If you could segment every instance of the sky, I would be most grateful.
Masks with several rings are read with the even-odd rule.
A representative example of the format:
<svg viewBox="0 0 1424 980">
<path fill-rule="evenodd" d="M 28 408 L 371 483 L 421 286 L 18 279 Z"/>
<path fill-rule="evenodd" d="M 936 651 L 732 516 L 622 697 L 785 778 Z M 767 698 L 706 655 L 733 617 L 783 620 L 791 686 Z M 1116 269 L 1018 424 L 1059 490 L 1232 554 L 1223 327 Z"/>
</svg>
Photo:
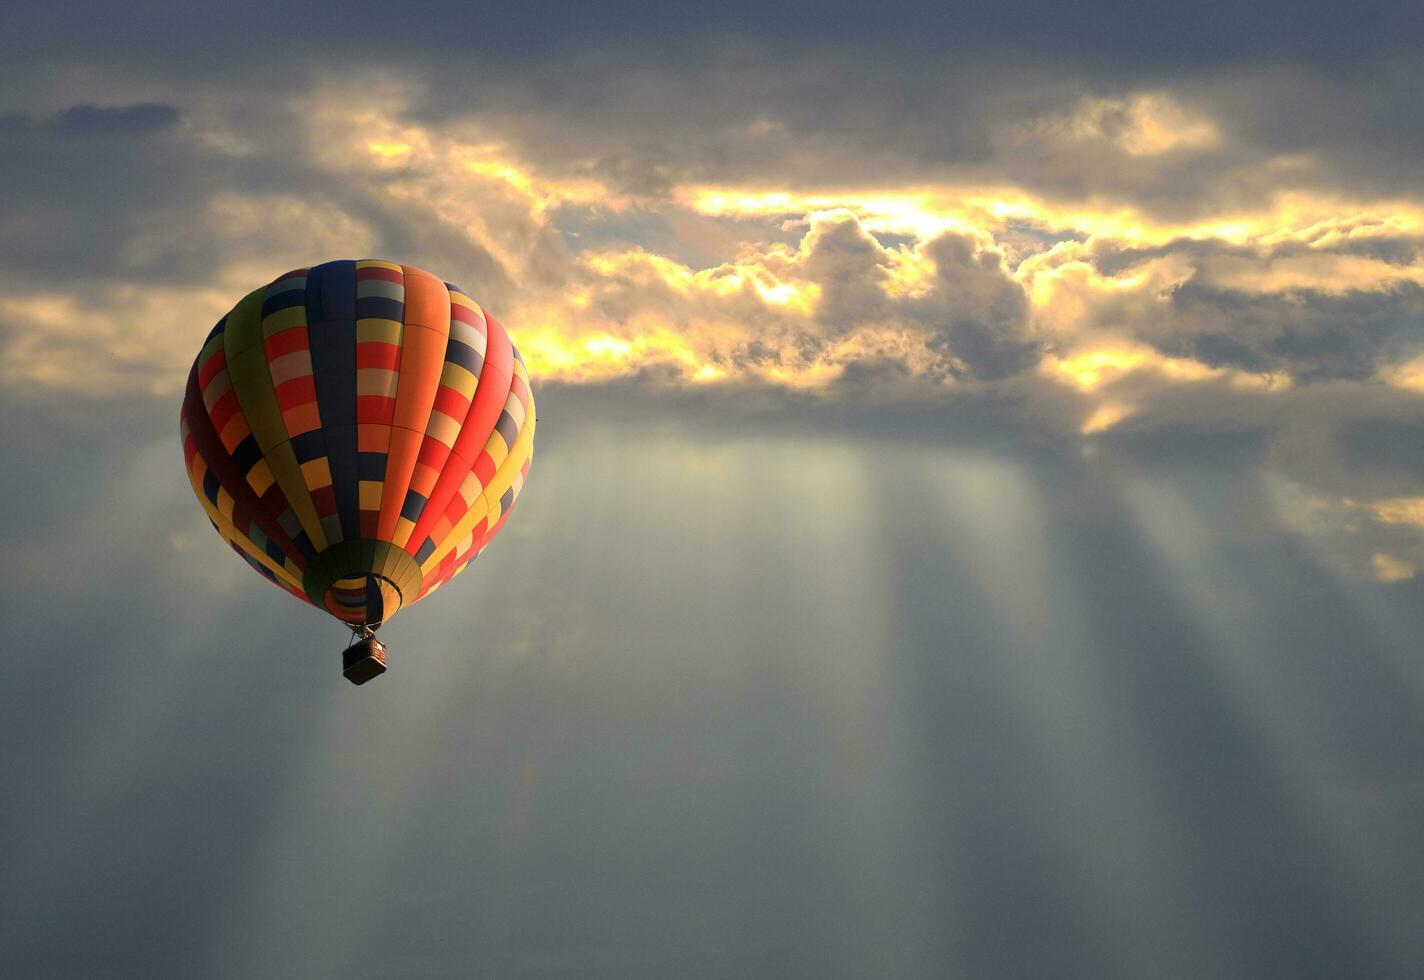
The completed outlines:
<svg viewBox="0 0 1424 980">
<path fill-rule="evenodd" d="M 0 6 L 0 563 L 8 665 L 0 689 L 0 975 L 28 977 L 1006 978 L 1415 977 L 1424 972 L 1424 75 L 1424 14 L 1415 3 L 819 4 L 230 4 L 153 3 Z M 176 421 L 187 371 L 209 329 L 244 293 L 294 267 L 363 256 L 416 264 L 460 285 L 505 324 L 527 362 L 540 410 L 534 464 L 514 515 L 477 563 L 384 629 L 392 670 L 360 689 L 338 676 L 345 630 L 256 577 L 213 533 L 187 485 Z"/>
</svg>

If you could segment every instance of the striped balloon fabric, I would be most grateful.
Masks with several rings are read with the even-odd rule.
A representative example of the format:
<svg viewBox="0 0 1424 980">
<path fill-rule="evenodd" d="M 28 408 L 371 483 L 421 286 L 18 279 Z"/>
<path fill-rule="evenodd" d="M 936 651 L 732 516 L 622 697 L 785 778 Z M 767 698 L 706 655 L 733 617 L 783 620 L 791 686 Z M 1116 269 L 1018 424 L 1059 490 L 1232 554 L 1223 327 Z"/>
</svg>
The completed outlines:
<svg viewBox="0 0 1424 980">
<path fill-rule="evenodd" d="M 505 330 L 464 291 L 417 268 L 376 260 L 330 262 L 288 273 L 243 298 L 211 331 L 190 372 L 181 415 L 185 462 L 194 491 L 219 534 L 257 571 L 287 591 L 353 626 L 375 627 L 459 573 L 503 526 L 528 474 L 536 425 L 528 372 Z"/>
</svg>

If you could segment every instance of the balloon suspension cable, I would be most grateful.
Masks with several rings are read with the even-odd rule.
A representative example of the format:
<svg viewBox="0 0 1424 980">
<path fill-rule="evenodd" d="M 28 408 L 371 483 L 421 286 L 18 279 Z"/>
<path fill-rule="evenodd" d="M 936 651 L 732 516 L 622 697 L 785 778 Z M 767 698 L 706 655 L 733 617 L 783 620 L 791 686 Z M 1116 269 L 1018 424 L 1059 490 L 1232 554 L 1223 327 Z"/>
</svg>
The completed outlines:
<svg viewBox="0 0 1424 980">
<path fill-rule="evenodd" d="M 355 625 L 351 627 L 352 633 L 351 643 L 355 643 L 367 639 L 373 639 L 375 636 L 375 628 L 369 625 L 364 624 L 360 625 Z"/>
</svg>

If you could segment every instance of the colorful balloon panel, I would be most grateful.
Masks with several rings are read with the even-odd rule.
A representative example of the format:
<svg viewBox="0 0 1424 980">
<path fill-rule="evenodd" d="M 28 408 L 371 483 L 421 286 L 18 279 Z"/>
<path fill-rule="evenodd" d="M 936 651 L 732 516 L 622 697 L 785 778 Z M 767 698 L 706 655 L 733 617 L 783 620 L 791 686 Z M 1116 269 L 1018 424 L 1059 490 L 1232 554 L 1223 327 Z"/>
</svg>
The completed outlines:
<svg viewBox="0 0 1424 980">
<path fill-rule="evenodd" d="M 190 372 L 180 420 L 189 481 L 214 527 L 239 555 L 274 584 L 351 625 L 378 625 L 459 573 L 502 527 L 530 469 L 535 422 L 532 393 L 526 368 L 502 326 L 462 290 L 415 267 L 374 260 L 330 262 L 289 272 L 244 297 L 210 332 Z"/>
</svg>

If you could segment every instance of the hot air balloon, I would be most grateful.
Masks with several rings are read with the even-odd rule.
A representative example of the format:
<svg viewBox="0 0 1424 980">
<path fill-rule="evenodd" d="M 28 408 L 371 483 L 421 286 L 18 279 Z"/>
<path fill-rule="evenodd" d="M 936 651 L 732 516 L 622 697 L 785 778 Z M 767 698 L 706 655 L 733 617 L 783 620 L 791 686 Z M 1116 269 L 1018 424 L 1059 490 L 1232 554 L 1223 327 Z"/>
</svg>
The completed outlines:
<svg viewBox="0 0 1424 980">
<path fill-rule="evenodd" d="M 527 369 L 502 325 L 463 290 L 415 267 L 376 260 L 347 260 L 290 271 L 245 296 L 210 332 L 191 368 L 181 412 L 181 431 L 188 478 L 213 527 L 246 562 L 273 584 L 335 617 L 352 630 L 352 642 L 343 655 L 344 675 L 358 685 L 386 671 L 386 654 L 374 631 L 399 611 L 434 591 L 465 568 L 502 528 L 528 475 L 536 418 Z"/>
</svg>

